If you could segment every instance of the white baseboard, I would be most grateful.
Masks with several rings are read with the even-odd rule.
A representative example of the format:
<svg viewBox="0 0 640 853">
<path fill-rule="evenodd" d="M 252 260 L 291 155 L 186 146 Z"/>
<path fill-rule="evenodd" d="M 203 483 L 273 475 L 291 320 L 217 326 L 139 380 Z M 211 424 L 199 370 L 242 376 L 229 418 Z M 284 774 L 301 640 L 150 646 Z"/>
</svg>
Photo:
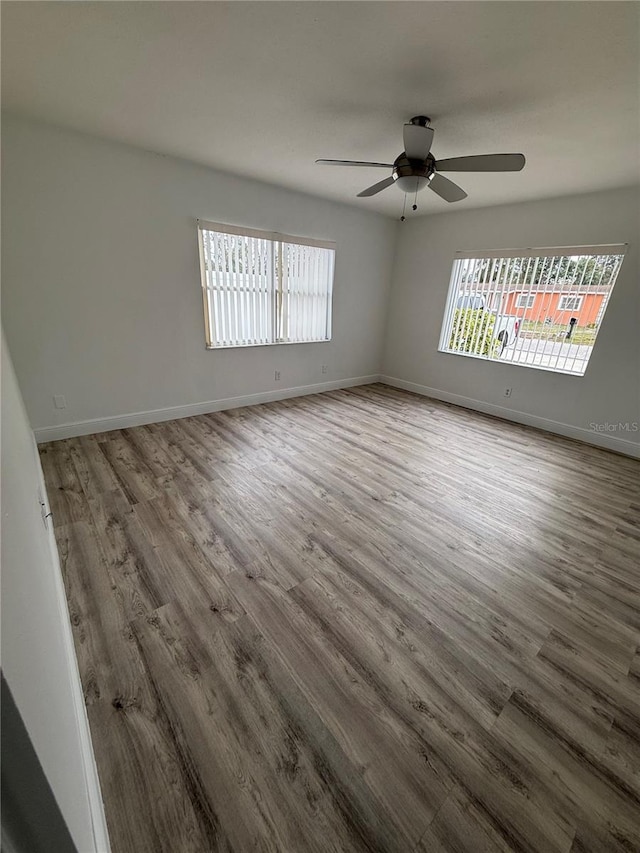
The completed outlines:
<svg viewBox="0 0 640 853">
<path fill-rule="evenodd" d="M 474 410 L 506 420 L 533 427 L 599 447 L 610 450 L 635 458 L 640 458 L 640 444 L 607 434 L 556 421 L 459 395 L 382 374 L 379 381 L 387 385 Z"/>
<path fill-rule="evenodd" d="M 385 375 L 372 374 L 364 376 L 288 388 L 210 401 L 69 423 L 35 429 L 34 434 L 38 443 L 176 419 L 190 416 L 313 394 L 377 382 L 494 416 L 614 451 L 635 458 L 640 458 L 640 444 L 625 439 L 541 417 Z"/>
<path fill-rule="evenodd" d="M 62 629 L 73 703 L 73 712 L 75 717 L 81 754 L 88 808 L 91 819 L 95 853 L 110 853 L 111 849 L 98 772 L 75 648 L 67 600 L 57 546 L 52 526 L 50 522 L 47 527 L 47 537 L 52 565 L 55 567 L 54 580 L 60 625 Z M 39 493 L 46 502 L 45 514 L 51 512 L 44 477 L 37 449 L 34 444 L 34 450 L 39 480 Z"/>
<path fill-rule="evenodd" d="M 40 443 L 147 424 L 258 404 L 373 383 L 380 380 L 378 373 L 371 375 L 287 388 L 216 400 L 165 408 L 68 423 L 34 429 L 35 440 Z"/>
</svg>

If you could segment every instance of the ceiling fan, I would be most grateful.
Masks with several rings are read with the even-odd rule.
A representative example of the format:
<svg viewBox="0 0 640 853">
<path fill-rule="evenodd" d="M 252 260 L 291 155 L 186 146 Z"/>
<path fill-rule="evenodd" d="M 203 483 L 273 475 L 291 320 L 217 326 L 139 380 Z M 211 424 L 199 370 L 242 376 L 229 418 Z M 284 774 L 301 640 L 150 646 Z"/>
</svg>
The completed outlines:
<svg viewBox="0 0 640 853">
<path fill-rule="evenodd" d="M 435 130 L 430 125 L 430 119 L 425 116 L 414 116 L 403 128 L 404 150 L 393 163 L 318 159 L 317 164 L 370 167 L 393 169 L 390 176 L 358 193 L 356 197 L 370 197 L 395 184 L 406 193 L 416 193 L 427 186 L 447 202 L 457 202 L 467 197 L 468 193 L 440 173 L 449 171 L 456 172 L 496 172 L 519 171 L 525 166 L 525 156 L 519 153 L 475 155 L 436 160 L 430 152 Z"/>
</svg>

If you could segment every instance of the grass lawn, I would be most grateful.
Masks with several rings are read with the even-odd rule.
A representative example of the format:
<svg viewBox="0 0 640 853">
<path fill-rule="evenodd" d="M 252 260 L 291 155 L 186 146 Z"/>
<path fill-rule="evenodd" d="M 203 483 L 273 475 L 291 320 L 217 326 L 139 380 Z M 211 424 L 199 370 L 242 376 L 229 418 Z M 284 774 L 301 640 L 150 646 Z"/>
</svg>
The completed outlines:
<svg viewBox="0 0 640 853">
<path fill-rule="evenodd" d="M 524 320 L 518 337 L 535 339 L 560 341 L 565 339 L 567 329 L 567 325 L 556 325 Z M 570 340 L 571 344 L 588 345 L 594 345 L 597 329 L 577 326 L 575 327 Z"/>
</svg>

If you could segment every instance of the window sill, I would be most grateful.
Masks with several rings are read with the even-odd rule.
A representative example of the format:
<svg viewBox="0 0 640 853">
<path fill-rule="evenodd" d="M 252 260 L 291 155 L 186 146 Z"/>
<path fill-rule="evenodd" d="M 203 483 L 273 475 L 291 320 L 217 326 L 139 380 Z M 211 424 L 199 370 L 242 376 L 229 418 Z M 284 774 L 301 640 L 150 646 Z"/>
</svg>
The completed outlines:
<svg viewBox="0 0 640 853">
<path fill-rule="evenodd" d="M 558 368 L 554 368 L 536 364 L 528 364 L 524 362 L 513 361 L 509 359 L 496 358 L 468 353 L 459 352 L 439 347 L 438 352 L 448 355 L 452 355 L 491 363 L 530 369 L 580 378 L 584 377 L 586 370 L 582 373 Z"/>
<path fill-rule="evenodd" d="M 333 338 L 325 338 L 311 341 L 279 341 L 262 343 L 215 345 L 205 344 L 205 349 L 212 351 L 240 349 L 244 349 L 264 347 L 290 345 L 297 345 L 320 344 L 330 342 Z"/>
</svg>

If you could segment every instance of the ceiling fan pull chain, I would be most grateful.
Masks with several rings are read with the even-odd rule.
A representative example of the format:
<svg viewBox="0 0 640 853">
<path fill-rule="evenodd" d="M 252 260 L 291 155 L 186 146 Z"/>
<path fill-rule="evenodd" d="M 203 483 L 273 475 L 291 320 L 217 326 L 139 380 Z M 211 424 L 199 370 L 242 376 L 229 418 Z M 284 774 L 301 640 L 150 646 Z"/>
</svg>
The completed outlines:
<svg viewBox="0 0 640 853">
<path fill-rule="evenodd" d="M 414 199 L 414 203 L 411 210 L 416 211 L 417 209 L 417 201 L 418 185 L 418 181 L 416 181 L 416 187 Z"/>
<path fill-rule="evenodd" d="M 404 222 L 406 217 L 405 218 L 406 202 L 407 196 L 405 193 L 404 197 L 403 206 L 403 211 L 402 215 L 400 219 L 401 222 Z"/>
</svg>

